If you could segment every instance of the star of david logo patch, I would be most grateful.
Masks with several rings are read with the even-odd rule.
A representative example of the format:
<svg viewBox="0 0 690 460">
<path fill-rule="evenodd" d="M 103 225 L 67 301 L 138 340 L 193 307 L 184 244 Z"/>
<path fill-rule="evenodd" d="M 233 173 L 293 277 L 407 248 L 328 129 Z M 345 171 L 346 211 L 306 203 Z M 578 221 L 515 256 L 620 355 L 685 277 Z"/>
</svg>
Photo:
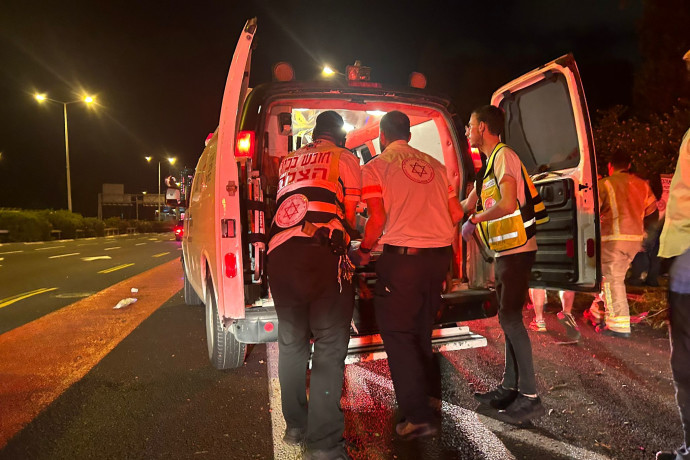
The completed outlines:
<svg viewBox="0 0 690 460">
<path fill-rule="evenodd" d="M 423 160 L 415 158 L 408 158 L 402 161 L 402 170 L 409 179 L 420 184 L 426 184 L 432 181 L 435 175 L 433 167 L 427 162 Z"/>
<path fill-rule="evenodd" d="M 282 228 L 286 228 L 294 226 L 302 220 L 306 214 L 308 207 L 308 201 L 307 197 L 301 194 L 296 194 L 289 197 L 280 204 L 275 216 L 275 221 L 278 226 Z"/>
</svg>

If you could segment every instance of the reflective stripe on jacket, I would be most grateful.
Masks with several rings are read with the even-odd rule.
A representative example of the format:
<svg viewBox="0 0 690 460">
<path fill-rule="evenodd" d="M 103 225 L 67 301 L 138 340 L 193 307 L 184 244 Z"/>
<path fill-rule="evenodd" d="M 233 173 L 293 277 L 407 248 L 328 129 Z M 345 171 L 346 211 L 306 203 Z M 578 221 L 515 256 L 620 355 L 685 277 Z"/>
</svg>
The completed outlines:
<svg viewBox="0 0 690 460">
<path fill-rule="evenodd" d="M 600 221 L 602 241 L 642 241 L 644 237 L 644 217 L 654 212 L 656 208 L 656 200 L 648 183 L 635 175 L 622 171 L 615 171 L 612 175 L 599 180 Z"/>
<path fill-rule="evenodd" d="M 524 186 L 525 204 L 521 207 L 519 201 L 516 200 L 515 211 L 499 218 L 479 223 L 480 235 L 485 244 L 493 251 L 500 252 L 517 248 L 526 244 L 528 240 L 536 234 L 536 226 L 547 222 L 549 218 L 541 198 L 525 169 L 521 162 L 521 170 Z M 495 175 L 493 166 L 496 155 L 506 144 L 497 144 L 488 160 L 485 174 L 482 183 L 482 188 L 477 205 L 477 212 L 480 213 L 496 204 L 501 198 L 500 188 Z"/>
<path fill-rule="evenodd" d="M 331 145 L 315 141 L 286 156 L 281 163 L 277 197 L 277 206 L 270 232 L 270 239 L 282 232 L 300 227 L 306 222 L 314 224 L 324 224 L 336 219 L 344 226 L 344 186 L 340 178 L 339 163 L 343 149 L 335 148 Z"/>
</svg>

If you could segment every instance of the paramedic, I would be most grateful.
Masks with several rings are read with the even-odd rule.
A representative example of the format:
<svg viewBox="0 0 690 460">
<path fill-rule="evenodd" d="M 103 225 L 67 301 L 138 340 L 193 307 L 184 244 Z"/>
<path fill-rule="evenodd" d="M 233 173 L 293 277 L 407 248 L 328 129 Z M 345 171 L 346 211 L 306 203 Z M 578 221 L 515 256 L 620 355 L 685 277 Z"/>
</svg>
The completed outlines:
<svg viewBox="0 0 690 460">
<path fill-rule="evenodd" d="M 463 226 L 463 239 L 469 240 L 478 225 L 480 235 L 487 246 L 497 253 L 495 270 L 496 288 L 499 304 L 499 322 L 505 334 L 505 367 L 502 384 L 490 391 L 473 395 L 479 402 L 499 410 L 500 418 L 514 424 L 521 424 L 544 414 L 545 410 L 537 393 L 531 343 L 522 319 L 522 310 L 528 291 L 528 284 L 537 249 L 536 236 L 536 224 L 548 220 L 544 206 L 518 156 L 510 147 L 500 142 L 505 123 L 505 116 L 502 110 L 494 106 L 487 105 L 477 109 L 472 113 L 466 132 L 471 146 L 477 148 L 488 157 L 483 176 L 478 177 L 476 186 L 462 204 L 463 210 L 468 211 L 476 207 L 476 212 L 472 214 Z"/>
<path fill-rule="evenodd" d="M 434 418 L 433 400 L 440 397 L 440 377 L 434 365 L 431 338 L 434 317 L 440 307 L 442 284 L 451 265 L 453 236 L 456 223 L 462 218 L 462 211 L 454 190 L 450 187 L 446 169 L 439 161 L 427 154 L 413 148 L 408 143 L 411 138 L 409 117 L 402 112 L 392 111 L 382 117 L 380 124 L 380 140 L 382 153 L 366 164 L 362 171 L 362 199 L 366 201 L 369 216 L 361 246 L 350 253 L 356 266 L 366 264 L 370 252 L 378 242 L 384 245 L 382 253 L 376 264 L 377 281 L 374 294 L 376 319 L 380 329 L 402 420 L 396 426 L 396 433 L 404 439 L 435 435 L 438 431 Z"/>
<path fill-rule="evenodd" d="M 295 445 L 304 443 L 307 450 L 304 458 L 348 458 L 343 442 L 344 418 L 340 404 L 350 325 L 354 306 L 354 291 L 351 281 L 341 277 L 341 262 L 346 261 L 347 225 L 354 226 L 355 209 L 361 195 L 361 176 L 358 158 L 344 148 L 345 135 L 343 119 L 335 111 L 325 111 L 317 117 L 313 133 L 314 141 L 285 157 L 281 163 L 277 199 L 277 207 L 270 233 L 268 270 L 269 282 L 279 322 L 279 373 L 283 413 L 287 427 L 283 441 Z M 314 345 L 309 396 L 307 401 L 306 376 L 312 336 Z"/>
</svg>

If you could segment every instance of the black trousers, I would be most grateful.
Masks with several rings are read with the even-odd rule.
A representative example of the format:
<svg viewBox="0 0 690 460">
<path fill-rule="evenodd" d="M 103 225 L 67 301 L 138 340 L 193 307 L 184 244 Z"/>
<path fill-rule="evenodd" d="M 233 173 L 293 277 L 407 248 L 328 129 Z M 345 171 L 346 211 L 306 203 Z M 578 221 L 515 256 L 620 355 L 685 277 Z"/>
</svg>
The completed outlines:
<svg viewBox="0 0 690 460">
<path fill-rule="evenodd" d="M 671 365 L 676 393 L 676 397 L 683 427 L 684 439 L 684 444 L 677 452 L 677 458 L 690 459 L 690 339 L 690 294 L 682 294 L 670 291 L 669 296 L 670 321 Z"/>
<path fill-rule="evenodd" d="M 433 421 L 434 412 L 429 403 L 429 396 L 440 398 L 440 374 L 434 361 L 431 343 L 431 334 L 435 316 L 440 307 L 442 285 L 451 260 L 452 252 L 449 248 L 448 253 L 412 255 L 393 254 L 384 252 L 377 261 L 376 270 L 378 278 L 375 290 L 375 310 L 376 318 L 384 345 L 400 412 L 405 419 L 413 423 L 425 423 Z"/>
<path fill-rule="evenodd" d="M 267 269 L 270 287 L 274 300 L 279 321 L 279 373 L 283 414 L 288 428 L 306 428 L 306 444 L 308 449 L 327 449 L 335 446 L 343 438 L 344 418 L 340 405 L 344 374 L 344 360 L 346 356 L 354 304 L 354 290 L 351 283 L 343 281 L 341 291 L 338 281 L 339 257 L 332 254 L 328 246 L 308 245 L 291 238 L 270 253 Z M 312 335 L 314 344 L 308 401 L 306 389 L 306 376 Z"/>
<path fill-rule="evenodd" d="M 537 394 L 531 343 L 523 322 L 522 310 L 528 292 L 531 269 L 535 259 L 536 252 L 527 252 L 497 257 L 495 270 L 496 284 L 496 291 L 499 303 L 498 315 L 500 324 L 505 334 L 505 367 L 502 385 L 506 388 L 516 389 L 525 394 Z"/>
</svg>

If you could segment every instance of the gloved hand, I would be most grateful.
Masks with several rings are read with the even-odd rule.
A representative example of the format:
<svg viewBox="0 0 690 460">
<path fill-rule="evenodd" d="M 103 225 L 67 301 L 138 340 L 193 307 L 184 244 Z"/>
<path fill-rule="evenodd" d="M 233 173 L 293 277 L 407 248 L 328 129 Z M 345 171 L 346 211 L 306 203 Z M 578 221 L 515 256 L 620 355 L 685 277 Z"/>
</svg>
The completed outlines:
<svg viewBox="0 0 690 460">
<path fill-rule="evenodd" d="M 470 217 L 463 225 L 462 228 L 462 236 L 465 241 L 468 242 L 471 240 L 477 224 L 473 223 L 472 222 Z"/>
<path fill-rule="evenodd" d="M 371 258 L 370 253 L 364 253 L 358 249 L 350 248 L 348 252 L 348 257 L 354 266 L 359 267 L 364 266 L 368 264 Z"/>
</svg>

